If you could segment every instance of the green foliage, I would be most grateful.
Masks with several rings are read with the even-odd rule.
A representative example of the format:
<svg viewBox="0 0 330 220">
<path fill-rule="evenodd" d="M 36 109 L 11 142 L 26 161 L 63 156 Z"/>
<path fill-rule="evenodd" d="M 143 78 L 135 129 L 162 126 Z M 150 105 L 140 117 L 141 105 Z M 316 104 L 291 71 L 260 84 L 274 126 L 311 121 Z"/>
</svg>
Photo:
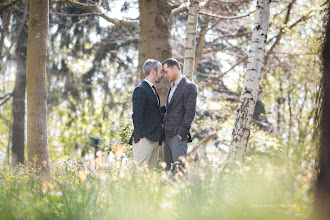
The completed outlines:
<svg viewBox="0 0 330 220">
<path fill-rule="evenodd" d="M 267 161 L 261 159 L 253 161 L 250 157 L 244 165 L 238 164 L 237 170 L 221 169 L 211 164 L 194 164 L 189 168 L 186 176 L 174 176 L 161 170 L 151 172 L 147 169 L 130 164 L 123 164 L 117 159 L 108 164 L 101 160 L 91 161 L 68 161 L 51 164 L 52 174 L 49 181 L 40 181 L 28 167 L 21 166 L 14 169 L 5 166 L 0 168 L 0 219 L 7 219 L 292 219 L 307 219 L 311 206 L 311 199 L 301 185 L 296 185 L 292 178 L 293 174 L 289 172 L 284 165 L 275 166 Z"/>
<path fill-rule="evenodd" d="M 84 154 L 93 152 L 94 148 L 89 145 L 89 137 L 91 135 L 100 137 L 102 141 L 101 148 L 111 152 L 117 144 L 127 144 L 132 132 L 132 124 L 129 111 L 119 111 L 115 108 L 110 110 L 102 103 L 93 103 L 89 100 L 85 100 L 84 102 L 76 105 L 74 109 L 66 108 L 69 104 L 65 102 L 52 110 L 49 119 L 49 144 L 50 154 L 52 159 L 59 159 L 66 158 L 69 156 L 77 159 L 84 155 Z M 127 102 L 128 93 L 121 101 Z"/>
</svg>

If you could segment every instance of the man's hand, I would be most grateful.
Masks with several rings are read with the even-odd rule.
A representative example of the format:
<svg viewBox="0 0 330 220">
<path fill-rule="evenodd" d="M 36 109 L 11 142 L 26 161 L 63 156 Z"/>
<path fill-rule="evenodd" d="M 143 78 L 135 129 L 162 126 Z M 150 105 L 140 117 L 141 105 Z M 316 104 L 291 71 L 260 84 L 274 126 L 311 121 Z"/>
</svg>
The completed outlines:
<svg viewBox="0 0 330 220">
<path fill-rule="evenodd" d="M 182 140 L 182 137 L 178 134 L 179 139 Z"/>
<path fill-rule="evenodd" d="M 136 144 L 144 140 L 144 136 L 142 139 L 141 137 L 139 141 L 135 143 L 136 142 L 132 141 Z"/>
</svg>

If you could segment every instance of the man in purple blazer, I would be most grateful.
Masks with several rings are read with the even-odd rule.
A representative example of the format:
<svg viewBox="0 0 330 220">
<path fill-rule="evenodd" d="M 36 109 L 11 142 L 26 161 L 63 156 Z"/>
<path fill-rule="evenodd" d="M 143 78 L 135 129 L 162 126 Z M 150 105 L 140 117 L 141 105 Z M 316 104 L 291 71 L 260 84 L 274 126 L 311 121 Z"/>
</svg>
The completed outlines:
<svg viewBox="0 0 330 220">
<path fill-rule="evenodd" d="M 167 170 L 171 169 L 171 164 L 174 163 L 173 170 L 176 170 L 176 164 L 179 164 L 179 168 L 181 172 L 184 167 L 183 158 L 187 158 L 187 143 L 191 141 L 190 130 L 192 122 L 195 116 L 196 107 L 197 89 L 196 85 L 188 80 L 181 72 L 181 68 L 179 63 L 176 59 L 170 58 L 162 62 L 163 68 L 163 72 L 165 76 L 171 83 L 171 87 L 168 93 L 167 102 L 165 106 L 162 110 L 166 110 L 163 123 L 164 127 L 165 142 L 164 147 L 164 159 L 166 163 L 166 168 Z"/>
</svg>

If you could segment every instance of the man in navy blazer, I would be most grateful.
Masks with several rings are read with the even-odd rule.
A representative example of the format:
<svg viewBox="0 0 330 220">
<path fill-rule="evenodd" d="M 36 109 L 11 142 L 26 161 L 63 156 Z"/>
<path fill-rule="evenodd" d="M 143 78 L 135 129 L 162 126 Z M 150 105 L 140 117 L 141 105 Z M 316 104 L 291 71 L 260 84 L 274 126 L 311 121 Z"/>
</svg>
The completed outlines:
<svg viewBox="0 0 330 220">
<path fill-rule="evenodd" d="M 191 137 L 190 132 L 191 124 L 195 116 L 196 109 L 197 89 L 196 85 L 188 80 L 185 76 L 182 75 L 179 62 L 175 59 L 169 58 L 162 63 L 165 76 L 171 83 L 171 87 L 169 91 L 165 107 L 166 111 L 164 118 L 164 132 L 165 136 L 164 153 L 164 159 L 166 163 L 166 169 L 169 170 L 172 163 L 179 164 L 179 169 L 182 171 L 184 167 L 184 161 L 187 156 L 187 143 L 191 141 Z M 177 169 L 174 165 L 173 169 Z"/>
<path fill-rule="evenodd" d="M 162 65 L 158 60 L 148 59 L 143 66 L 143 70 L 145 77 L 142 83 L 135 88 L 132 99 L 133 103 L 133 112 L 132 117 L 134 126 L 133 139 L 133 158 L 139 165 L 143 165 L 145 162 L 151 170 L 156 167 L 157 163 L 159 147 L 159 141 L 162 133 L 161 129 L 162 117 L 160 109 L 160 101 L 155 84 L 161 82 L 163 77 Z"/>
</svg>

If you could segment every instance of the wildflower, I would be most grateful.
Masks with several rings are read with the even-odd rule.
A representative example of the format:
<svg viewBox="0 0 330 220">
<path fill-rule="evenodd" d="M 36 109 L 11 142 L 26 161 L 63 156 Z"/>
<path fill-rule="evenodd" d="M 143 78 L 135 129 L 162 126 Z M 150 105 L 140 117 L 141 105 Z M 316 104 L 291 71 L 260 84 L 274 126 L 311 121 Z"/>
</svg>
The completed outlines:
<svg viewBox="0 0 330 220">
<path fill-rule="evenodd" d="M 247 161 L 251 161 L 253 159 L 250 157 L 245 157 L 246 162 Z"/>
<path fill-rule="evenodd" d="M 52 191 L 54 188 L 54 187 L 52 183 L 51 184 L 50 182 L 49 187 Z"/>
<path fill-rule="evenodd" d="M 97 164 L 103 161 L 103 158 L 101 157 L 97 157 L 95 160 L 96 165 Z"/>
<path fill-rule="evenodd" d="M 79 177 L 82 182 L 86 179 L 86 172 L 84 171 L 79 171 Z"/>
<path fill-rule="evenodd" d="M 160 166 L 164 169 L 166 168 L 167 164 L 166 162 L 160 162 Z"/>
<path fill-rule="evenodd" d="M 153 172 L 152 179 L 155 180 L 157 179 L 157 175 L 156 172 Z"/>
<path fill-rule="evenodd" d="M 125 151 L 124 150 L 124 145 L 123 144 L 119 144 L 114 147 L 114 152 L 115 156 L 119 157 L 123 157 L 121 156 L 123 155 Z"/>
<path fill-rule="evenodd" d="M 97 150 L 96 156 L 99 157 L 103 157 L 103 152 L 99 150 L 98 152 Z"/>
<path fill-rule="evenodd" d="M 45 193 L 47 192 L 47 185 L 49 185 L 45 182 L 43 182 L 42 185 L 42 192 Z"/>
</svg>

